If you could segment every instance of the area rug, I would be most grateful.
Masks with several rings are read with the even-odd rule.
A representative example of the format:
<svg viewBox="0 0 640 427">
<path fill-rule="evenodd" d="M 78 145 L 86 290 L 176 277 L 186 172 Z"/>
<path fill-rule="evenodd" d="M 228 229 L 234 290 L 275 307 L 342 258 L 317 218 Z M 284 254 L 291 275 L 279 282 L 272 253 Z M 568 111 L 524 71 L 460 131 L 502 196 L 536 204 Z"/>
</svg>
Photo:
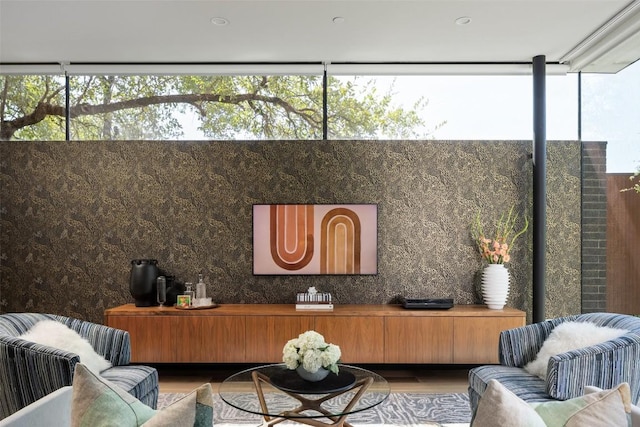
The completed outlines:
<svg viewBox="0 0 640 427">
<path fill-rule="evenodd" d="M 471 418 L 471 413 L 467 394 L 461 393 L 435 394 L 413 393 L 391 393 L 383 403 L 369 410 L 350 415 L 346 420 L 354 426 L 403 426 L 411 427 L 428 426 L 430 421 L 448 425 L 468 425 Z M 217 393 L 214 393 L 214 425 L 221 427 L 259 425 L 261 420 L 259 416 L 250 414 L 234 408 L 222 401 Z M 181 398 L 185 394 L 173 393 L 159 395 L 158 409 L 162 409 Z M 257 400 L 254 394 L 247 394 L 247 399 Z"/>
</svg>

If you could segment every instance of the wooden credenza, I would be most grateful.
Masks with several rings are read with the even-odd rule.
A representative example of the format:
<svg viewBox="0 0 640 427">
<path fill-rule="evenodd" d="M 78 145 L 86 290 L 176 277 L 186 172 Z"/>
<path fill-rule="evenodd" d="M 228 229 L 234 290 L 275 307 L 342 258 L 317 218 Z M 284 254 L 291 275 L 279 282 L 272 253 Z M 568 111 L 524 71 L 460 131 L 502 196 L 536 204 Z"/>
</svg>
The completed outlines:
<svg viewBox="0 0 640 427">
<path fill-rule="evenodd" d="M 525 312 L 515 309 L 491 310 L 483 306 L 458 305 L 448 310 L 407 310 L 398 305 L 337 305 L 332 312 L 314 311 L 296 311 L 293 304 L 225 304 L 213 309 L 201 310 L 182 310 L 169 307 L 140 308 L 128 304 L 104 310 L 105 325 L 129 331 L 131 339 L 132 363 L 259 363 L 281 362 L 283 345 L 289 340 L 308 330 L 315 330 L 323 335 L 326 341 L 341 346 L 343 363 L 464 364 L 485 364 L 498 363 L 498 340 L 500 331 L 525 325 Z"/>
</svg>

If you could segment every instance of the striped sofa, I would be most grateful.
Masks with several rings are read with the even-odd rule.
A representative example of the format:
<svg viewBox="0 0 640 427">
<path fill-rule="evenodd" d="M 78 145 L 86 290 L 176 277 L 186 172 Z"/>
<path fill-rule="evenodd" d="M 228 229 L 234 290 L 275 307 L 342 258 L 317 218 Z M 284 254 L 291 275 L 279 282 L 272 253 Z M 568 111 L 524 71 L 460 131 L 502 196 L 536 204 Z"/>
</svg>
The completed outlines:
<svg viewBox="0 0 640 427">
<path fill-rule="evenodd" d="M 55 320 L 63 323 L 77 332 L 91 343 L 95 351 L 111 362 L 113 367 L 102 372 L 101 376 L 116 384 L 152 408 L 156 409 L 159 390 L 158 374 L 155 368 L 137 365 L 130 365 L 130 340 L 128 332 L 81 320 L 52 314 L 32 313 L 11 313 L 0 315 L 0 420 L 37 400 L 62 387 L 71 385 L 75 366 L 79 361 L 79 356 L 69 352 L 23 340 L 17 337 L 26 332 L 40 320 Z"/>
<path fill-rule="evenodd" d="M 500 365 L 490 365 L 473 368 L 469 371 L 469 393 L 471 408 L 474 414 L 478 403 L 490 380 L 495 379 L 526 402 L 538 402 L 552 400 L 565 400 L 583 395 L 585 386 L 594 386 L 606 389 L 611 388 L 623 382 L 629 383 L 633 403 L 640 402 L 640 317 L 611 313 L 590 313 L 558 318 L 501 332 L 499 343 L 499 355 Z M 523 367 L 534 359 L 554 327 L 566 321 L 592 322 L 597 325 L 629 330 L 627 334 L 604 343 L 556 355 L 550 358 L 548 368 L 546 381 L 525 371 Z"/>
</svg>

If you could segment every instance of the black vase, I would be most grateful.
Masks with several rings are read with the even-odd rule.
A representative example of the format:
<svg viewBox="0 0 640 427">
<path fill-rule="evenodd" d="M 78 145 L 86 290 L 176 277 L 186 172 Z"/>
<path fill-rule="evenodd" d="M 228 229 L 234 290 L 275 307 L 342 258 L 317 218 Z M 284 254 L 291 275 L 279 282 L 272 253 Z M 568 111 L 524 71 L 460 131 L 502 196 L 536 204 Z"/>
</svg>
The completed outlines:
<svg viewBox="0 0 640 427">
<path fill-rule="evenodd" d="M 130 276 L 130 292 L 135 301 L 135 306 L 140 307 L 146 307 L 158 305 L 156 292 L 156 279 L 159 275 L 159 270 L 157 264 L 157 260 L 151 259 L 140 259 L 131 261 L 132 266 Z"/>
</svg>

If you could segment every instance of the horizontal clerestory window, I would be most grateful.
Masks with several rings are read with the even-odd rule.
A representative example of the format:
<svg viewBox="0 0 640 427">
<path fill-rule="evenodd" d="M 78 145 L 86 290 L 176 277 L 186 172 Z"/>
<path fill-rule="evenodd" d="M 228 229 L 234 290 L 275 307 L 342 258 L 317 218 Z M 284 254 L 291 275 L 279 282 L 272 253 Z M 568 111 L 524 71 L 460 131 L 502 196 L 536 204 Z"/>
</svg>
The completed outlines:
<svg viewBox="0 0 640 427">
<path fill-rule="evenodd" d="M 357 67 L 326 66 L 327 79 L 321 64 L 272 69 L 267 66 L 250 67 L 238 65 L 199 74 L 199 67 L 186 64 L 163 75 L 152 65 L 128 69 L 124 72 L 117 66 L 102 65 L 69 67 L 56 72 L 4 73 L 7 66 L 0 67 L 0 140 L 65 140 L 68 134 L 70 140 L 187 140 L 372 139 L 507 140 L 530 140 L 532 136 L 532 80 L 529 68 L 515 73 L 496 71 L 476 73 L 476 69 L 459 67 L 453 72 L 439 69 L 397 72 L 372 65 L 363 72 Z M 547 74 L 547 140 L 607 140 L 608 171 L 625 172 L 636 170 L 639 161 L 637 124 L 640 63 L 635 63 L 616 74 Z"/>
</svg>

